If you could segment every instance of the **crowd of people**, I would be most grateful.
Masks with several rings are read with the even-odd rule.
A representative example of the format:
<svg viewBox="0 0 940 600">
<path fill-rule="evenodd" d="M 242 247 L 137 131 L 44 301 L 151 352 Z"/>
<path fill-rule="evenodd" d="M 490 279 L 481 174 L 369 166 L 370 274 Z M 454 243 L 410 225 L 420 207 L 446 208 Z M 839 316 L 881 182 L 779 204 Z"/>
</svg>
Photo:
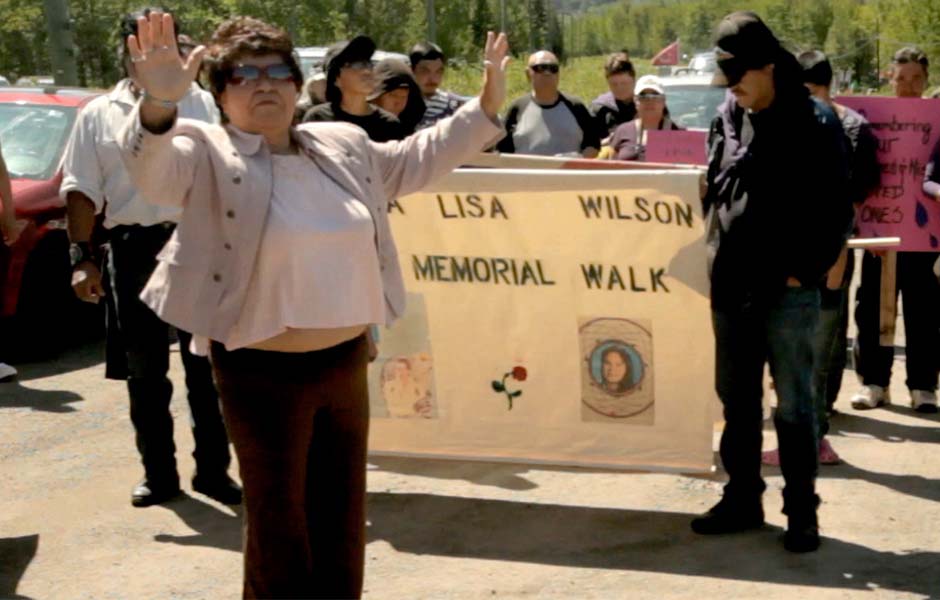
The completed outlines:
<svg viewBox="0 0 940 600">
<path fill-rule="evenodd" d="M 195 440 L 193 489 L 228 504 L 245 504 L 244 597 L 358 597 L 362 590 L 365 537 L 365 468 L 369 416 L 366 368 L 377 352 L 369 327 L 391 324 L 404 311 L 404 285 L 387 215 L 389 200 L 418 190 L 489 147 L 501 152 L 642 160 L 649 130 L 674 129 L 662 80 L 637 74 L 626 53 L 610 55 L 603 68 L 610 90 L 588 105 L 560 91 L 559 57 L 545 50 L 532 53 L 525 66 L 532 93 L 513 101 L 502 119 L 509 51 L 505 35 L 487 35 L 481 94 L 472 100 L 441 89 L 447 61 L 439 46 L 417 43 L 406 63 L 392 58 L 373 64 L 374 42 L 364 35 L 330 47 L 322 70 L 305 81 L 287 32 L 257 19 L 237 16 L 221 24 L 205 47 L 180 37 L 171 16 L 153 8 L 128 14 L 120 29 L 123 80 L 81 112 L 65 155 L 61 194 L 67 205 L 75 293 L 84 301 L 107 303 L 107 377 L 125 381 L 144 475 L 130 495 L 133 506 L 160 504 L 181 494 L 169 405 L 173 389 L 168 377 L 170 326 L 178 332 Z M 880 182 L 876 141 L 863 116 L 831 99 L 832 66 L 823 52 L 789 53 L 757 14 L 736 11 L 717 26 L 718 84 L 729 89 L 708 134 L 709 161 L 703 198 L 716 349 L 716 386 L 725 413 L 719 453 L 728 478 L 721 501 L 690 524 L 699 535 L 724 534 L 763 525 L 761 461 L 780 465 L 784 480 L 785 547 L 792 552 L 811 552 L 819 546 L 817 465 L 839 461 L 825 436 L 845 366 L 852 256 L 845 244 L 854 227 L 854 210 Z M 898 287 L 905 303 L 911 407 L 922 412 L 937 411 L 940 285 L 935 270 L 940 253 L 898 253 Z M 851 402 L 859 410 L 887 404 L 892 355 L 877 339 L 882 252 L 865 252 L 856 310 L 858 329 L 856 368 L 864 386 Z M 895 56 L 892 83 L 898 97 L 921 96 L 929 64 L 923 52 L 907 47 Z M 769 364 L 778 401 L 774 417 L 779 449 L 761 454 L 764 365 Z M 1 228 L 8 244 L 16 238 L 8 179 L 0 168 Z M 923 191 L 940 201 L 940 147 L 928 166 Z M 91 240 L 97 217 L 109 234 L 106 253 Z M 230 440 L 238 457 L 242 488 L 228 475 Z M 622 359 L 604 356 L 606 370 Z"/>
</svg>

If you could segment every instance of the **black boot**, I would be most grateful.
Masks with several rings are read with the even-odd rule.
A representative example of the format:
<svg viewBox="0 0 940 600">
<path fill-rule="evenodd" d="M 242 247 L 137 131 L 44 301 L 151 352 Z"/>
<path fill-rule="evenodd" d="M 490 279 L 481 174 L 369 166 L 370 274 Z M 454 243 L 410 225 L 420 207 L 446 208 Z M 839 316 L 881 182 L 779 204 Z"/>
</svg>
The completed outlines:
<svg viewBox="0 0 940 600">
<path fill-rule="evenodd" d="M 814 495 L 813 500 L 799 505 L 789 502 L 790 506 L 785 505 L 783 512 L 787 514 L 788 520 L 787 529 L 784 538 L 784 546 L 786 550 L 796 553 L 803 553 L 812 552 L 818 549 L 820 545 L 817 511 L 819 497 Z"/>
<path fill-rule="evenodd" d="M 764 525 L 764 514 L 761 502 L 759 497 L 748 501 L 734 500 L 726 496 L 703 515 L 692 520 L 691 525 L 693 531 L 698 534 L 709 535 L 732 533 L 759 528 Z"/>
<path fill-rule="evenodd" d="M 216 475 L 212 477 L 203 477 L 198 474 L 193 477 L 192 482 L 192 489 L 224 504 L 229 505 L 239 505 L 242 501 L 242 490 L 240 486 L 226 474 L 224 472 L 220 475 Z"/>
</svg>

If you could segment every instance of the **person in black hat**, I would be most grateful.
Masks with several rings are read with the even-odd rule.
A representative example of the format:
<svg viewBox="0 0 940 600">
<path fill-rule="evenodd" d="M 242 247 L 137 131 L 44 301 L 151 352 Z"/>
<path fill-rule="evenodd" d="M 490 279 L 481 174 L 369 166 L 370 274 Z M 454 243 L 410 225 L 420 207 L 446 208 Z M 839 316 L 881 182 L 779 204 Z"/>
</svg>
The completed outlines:
<svg viewBox="0 0 940 600">
<path fill-rule="evenodd" d="M 387 58 L 377 63 L 374 69 L 376 84 L 375 88 L 368 98 L 370 102 L 398 118 L 406 136 L 413 134 L 426 111 L 426 105 L 421 91 L 408 64 L 398 59 L 392 58 Z"/>
<path fill-rule="evenodd" d="M 326 57 L 326 95 L 327 103 L 311 108 L 303 118 L 303 122 L 344 121 L 354 124 L 366 131 L 371 140 L 378 142 L 403 139 L 406 135 L 398 119 L 387 112 L 370 104 L 368 98 L 375 88 L 372 57 L 377 46 L 368 36 L 358 36 L 351 41 L 337 43 L 328 50 Z"/>
<path fill-rule="evenodd" d="M 804 85 L 800 65 L 754 12 L 736 12 L 725 17 L 717 29 L 718 72 L 715 83 L 729 87 L 728 97 L 712 125 L 709 137 L 709 163 L 703 207 L 709 221 L 712 314 L 716 340 L 716 388 L 724 408 L 725 425 L 720 446 L 721 460 L 729 477 L 721 501 L 692 523 L 692 529 L 699 534 L 720 534 L 760 527 L 765 522 L 761 499 L 765 486 L 760 471 L 762 436 L 762 398 L 764 365 L 769 362 L 779 403 L 774 416 L 784 480 L 784 511 L 789 520 L 783 545 L 792 552 L 808 552 L 819 547 L 815 481 L 818 468 L 817 427 L 812 387 L 813 340 L 820 312 L 819 286 L 844 245 L 852 222 L 852 204 L 845 190 L 849 182 L 844 134 L 834 113 L 826 105 L 813 101 Z"/>
</svg>

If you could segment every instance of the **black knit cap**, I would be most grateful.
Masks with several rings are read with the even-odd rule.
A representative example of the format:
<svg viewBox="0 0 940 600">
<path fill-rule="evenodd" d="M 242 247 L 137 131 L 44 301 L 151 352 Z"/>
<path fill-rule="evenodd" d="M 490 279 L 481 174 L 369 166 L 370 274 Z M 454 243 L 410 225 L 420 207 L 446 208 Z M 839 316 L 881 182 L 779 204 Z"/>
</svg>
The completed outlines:
<svg viewBox="0 0 940 600">
<path fill-rule="evenodd" d="M 716 33 L 716 51 L 718 55 L 718 69 L 712 85 L 731 86 L 736 85 L 748 70 L 759 69 L 771 63 L 775 63 L 781 52 L 785 52 L 780 43 L 773 33 L 757 14 L 749 11 L 738 11 L 728 15 L 719 23 Z"/>
</svg>

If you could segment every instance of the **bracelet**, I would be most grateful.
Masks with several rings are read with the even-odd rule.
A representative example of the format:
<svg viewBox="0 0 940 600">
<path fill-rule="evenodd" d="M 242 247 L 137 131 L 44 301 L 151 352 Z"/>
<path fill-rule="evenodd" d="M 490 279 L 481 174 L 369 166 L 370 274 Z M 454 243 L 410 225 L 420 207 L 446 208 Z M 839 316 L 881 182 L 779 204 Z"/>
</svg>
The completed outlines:
<svg viewBox="0 0 940 600">
<path fill-rule="evenodd" d="M 150 94 L 145 90 L 143 94 L 143 99 L 163 108 L 170 110 L 175 110 L 177 107 L 177 101 L 166 100 L 155 97 Z"/>
</svg>

